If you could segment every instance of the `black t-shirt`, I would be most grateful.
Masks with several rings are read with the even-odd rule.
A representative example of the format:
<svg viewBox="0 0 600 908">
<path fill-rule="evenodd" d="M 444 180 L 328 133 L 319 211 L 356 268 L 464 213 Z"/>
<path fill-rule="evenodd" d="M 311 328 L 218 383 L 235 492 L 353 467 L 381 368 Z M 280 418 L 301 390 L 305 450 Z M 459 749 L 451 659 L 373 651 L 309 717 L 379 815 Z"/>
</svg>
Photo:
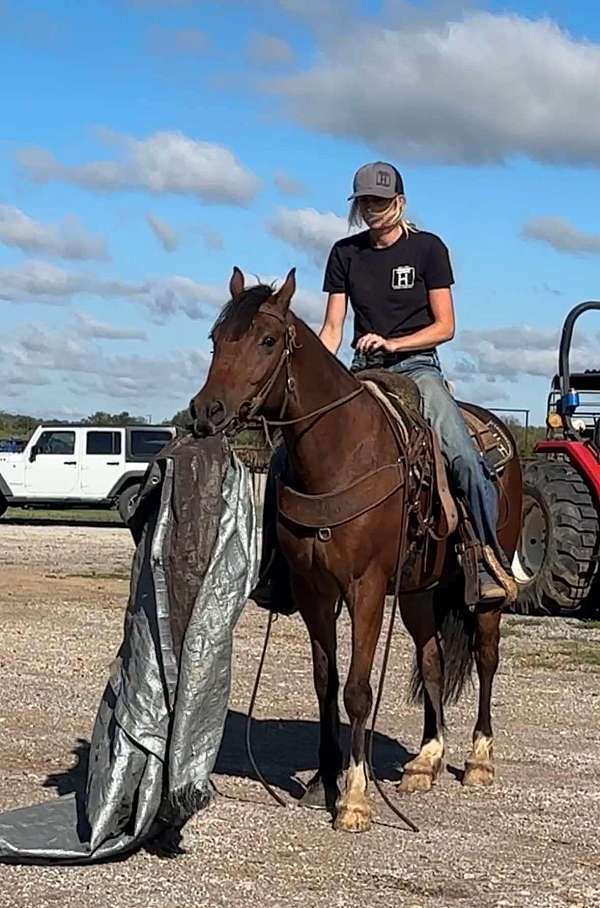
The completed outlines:
<svg viewBox="0 0 600 908">
<path fill-rule="evenodd" d="M 376 333 L 387 339 L 407 335 L 432 324 L 433 320 L 428 301 L 428 290 L 451 287 L 454 281 L 448 250 L 440 238 L 428 232 L 418 231 L 402 237 L 389 247 L 373 248 L 368 230 L 338 241 L 332 248 L 326 268 L 323 289 L 327 293 L 347 293 L 355 315 L 352 347 L 363 334 Z"/>
</svg>

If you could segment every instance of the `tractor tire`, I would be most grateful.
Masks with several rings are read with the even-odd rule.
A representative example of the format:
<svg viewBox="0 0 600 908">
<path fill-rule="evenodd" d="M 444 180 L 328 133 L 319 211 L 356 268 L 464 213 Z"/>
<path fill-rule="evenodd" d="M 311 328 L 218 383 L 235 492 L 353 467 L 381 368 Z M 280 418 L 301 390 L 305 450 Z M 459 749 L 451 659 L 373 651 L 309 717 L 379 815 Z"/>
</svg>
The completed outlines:
<svg viewBox="0 0 600 908">
<path fill-rule="evenodd" d="M 135 506 L 141 488 L 140 484 L 135 483 L 126 487 L 125 489 L 120 495 L 118 499 L 118 509 L 122 520 L 127 525 L 130 516 Z"/>
<path fill-rule="evenodd" d="M 515 611 L 524 614 L 585 614 L 598 604 L 590 601 L 590 595 L 598 569 L 598 555 L 600 540 L 600 524 L 598 510 L 594 497 L 584 480 L 567 460 L 552 460 L 541 457 L 527 465 L 524 475 L 522 533 L 512 567 L 520 587 Z"/>
</svg>

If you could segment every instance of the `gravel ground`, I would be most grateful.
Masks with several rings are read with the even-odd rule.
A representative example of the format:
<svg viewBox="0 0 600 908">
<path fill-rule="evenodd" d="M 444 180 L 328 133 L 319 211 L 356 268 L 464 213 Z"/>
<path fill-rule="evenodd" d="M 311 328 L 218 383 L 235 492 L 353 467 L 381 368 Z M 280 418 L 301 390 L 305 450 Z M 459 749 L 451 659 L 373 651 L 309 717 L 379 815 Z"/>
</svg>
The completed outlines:
<svg viewBox="0 0 600 908">
<path fill-rule="evenodd" d="M 186 828 L 187 856 L 168 862 L 142 851 L 123 862 L 77 869 L 0 866 L 0 908 L 60 906 L 81 908 L 198 908 L 202 906 L 376 906 L 402 905 L 406 908 L 600 906 L 600 721 L 600 628 L 562 619 L 507 618 L 495 691 L 497 782 L 490 790 L 462 789 L 451 771 L 445 773 L 432 793 L 401 798 L 401 806 L 422 829 L 417 836 L 396 827 L 398 822 L 373 792 L 378 822 L 369 833 L 355 837 L 333 832 L 326 813 L 275 806 L 251 775 L 242 751 L 243 720 L 262 640 L 265 616 L 249 604 L 237 629 L 231 714 L 215 778 L 221 796 Z M 0 807 L 5 808 L 33 803 L 75 789 L 81 781 L 96 706 L 120 638 L 132 547 L 126 529 L 0 526 L 0 627 Z M 256 749 L 266 775 L 292 803 L 315 765 L 316 713 L 306 635 L 298 617 L 277 622 L 257 710 Z M 406 633 L 398 628 L 380 716 L 375 762 L 389 794 L 400 800 L 394 789 L 398 766 L 416 747 L 420 733 L 420 709 L 406 703 L 405 689 L 413 654 Z M 475 715 L 475 692 L 470 690 L 460 705 L 449 710 L 448 758 L 450 770 L 462 767 Z M 342 618 L 340 632 L 343 665 L 347 659 L 347 624 Z"/>
</svg>

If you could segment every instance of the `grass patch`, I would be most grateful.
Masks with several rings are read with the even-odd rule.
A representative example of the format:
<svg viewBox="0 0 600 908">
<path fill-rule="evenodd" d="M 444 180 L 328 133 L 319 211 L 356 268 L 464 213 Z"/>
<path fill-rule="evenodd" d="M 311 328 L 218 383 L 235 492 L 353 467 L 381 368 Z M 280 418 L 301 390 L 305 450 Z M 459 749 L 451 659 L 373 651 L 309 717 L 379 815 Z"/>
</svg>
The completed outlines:
<svg viewBox="0 0 600 908">
<path fill-rule="evenodd" d="M 53 522 L 66 524 L 79 523 L 83 525 L 101 523 L 123 525 L 118 510 L 112 509 L 66 509 L 62 510 L 21 508 L 7 508 L 1 520 L 11 520 L 31 524 L 43 522 Z"/>
<path fill-rule="evenodd" d="M 571 671 L 586 667 L 595 672 L 600 671 L 600 644 L 596 645 L 574 641 L 548 641 L 545 647 L 536 652 L 528 652 L 516 656 L 517 663 L 524 667 L 536 669 L 559 669 Z"/>
</svg>

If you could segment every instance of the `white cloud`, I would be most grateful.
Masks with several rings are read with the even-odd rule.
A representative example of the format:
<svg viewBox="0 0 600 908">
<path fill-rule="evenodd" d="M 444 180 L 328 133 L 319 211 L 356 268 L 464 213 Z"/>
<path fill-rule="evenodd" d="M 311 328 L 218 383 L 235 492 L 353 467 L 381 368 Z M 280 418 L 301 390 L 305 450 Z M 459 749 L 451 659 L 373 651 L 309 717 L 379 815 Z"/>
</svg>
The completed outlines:
<svg viewBox="0 0 600 908">
<path fill-rule="evenodd" d="M 120 339 L 130 339 L 147 340 L 147 332 L 140 328 L 125 328 L 116 326 L 106 322 L 98 321 L 86 313 L 82 312 L 75 312 L 76 325 L 76 329 L 80 335 L 91 338 L 117 340 Z"/>
<path fill-rule="evenodd" d="M 489 407 L 499 406 L 508 404 L 514 399 L 504 386 L 491 382 L 485 377 L 477 377 L 477 382 L 472 379 L 466 380 L 458 374 L 449 369 L 446 374 L 450 382 L 453 395 L 457 400 L 466 401 Z"/>
<path fill-rule="evenodd" d="M 324 318 L 326 303 L 326 298 L 325 294 L 312 290 L 307 290 L 299 287 L 292 301 L 292 308 L 294 312 L 314 329 L 320 328 Z"/>
<path fill-rule="evenodd" d="M 222 307 L 228 297 L 225 289 L 211 285 L 200 284 L 187 277 L 174 275 L 170 277 L 154 279 L 144 285 L 140 300 L 154 319 L 161 322 L 178 313 L 183 313 L 193 320 L 214 317 L 216 310 Z"/>
<path fill-rule="evenodd" d="M 40 373 L 33 367 L 21 368 L 14 366 L 3 373 L 0 372 L 2 383 L 2 393 L 15 397 L 23 394 L 23 387 L 42 387 L 50 383 L 50 378 L 45 374 Z"/>
<path fill-rule="evenodd" d="M 565 219 L 557 216 L 545 216 L 532 219 L 523 226 L 523 235 L 547 244 L 559 252 L 577 254 L 600 254 L 600 233 L 593 233 L 582 231 Z"/>
<path fill-rule="evenodd" d="M 497 350 L 513 351 L 516 347 L 537 350 L 554 350 L 558 349 L 559 331 L 536 328 L 525 325 L 523 326 L 510 326 L 477 330 L 466 330 L 461 333 L 459 338 L 461 345 L 460 349 L 467 350 L 473 350 L 480 342 L 490 342 Z"/>
<path fill-rule="evenodd" d="M 179 239 L 176 231 L 165 221 L 157 216 L 149 213 L 146 217 L 147 222 L 165 251 L 172 252 L 178 247 Z"/>
<path fill-rule="evenodd" d="M 319 61 L 305 71 L 273 84 L 295 117 L 309 128 L 365 142 L 404 159 L 476 164 L 504 161 L 519 154 L 544 162 L 600 165 L 600 44 L 576 39 L 547 19 L 531 20 L 513 14 L 497 15 L 481 12 L 436 26 L 419 24 L 393 28 L 363 21 L 338 31 L 323 44 Z"/>
<path fill-rule="evenodd" d="M 0 242 L 6 245 L 16 247 L 26 252 L 47 254 L 67 259 L 105 259 L 107 255 L 105 240 L 101 236 L 88 232 L 76 216 L 71 216 L 54 225 L 44 224 L 34 219 L 18 208 L 8 205 L 0 205 Z"/>
<path fill-rule="evenodd" d="M 452 372 L 464 381 L 472 381 L 483 376 L 494 378 L 500 377 L 507 381 L 516 382 L 524 376 L 536 376 L 548 378 L 557 372 L 559 332 L 539 329 L 526 326 L 508 326 L 502 328 L 462 331 L 454 343 L 454 348 L 468 355 L 455 362 Z M 587 335 L 575 334 L 570 363 L 573 369 L 588 368 L 594 345 Z"/>
<path fill-rule="evenodd" d="M 1 363 L 0 370 L 0 384 L 11 376 L 33 376 L 37 385 L 58 381 L 80 399 L 81 394 L 94 395 L 96 401 L 119 397 L 135 410 L 142 406 L 144 412 L 157 398 L 179 400 L 182 407 L 201 385 L 207 372 L 210 356 L 200 349 L 166 350 L 164 354 L 145 356 L 108 353 L 90 341 L 73 338 L 42 324 L 32 324 L 25 327 L 20 335 L 7 344 L 0 344 Z M 91 410 L 96 404 L 90 403 Z"/>
<path fill-rule="evenodd" d="M 320 212 L 313 208 L 294 209 L 280 208 L 268 224 L 270 232 L 290 245 L 307 253 L 318 266 L 322 266 L 333 244 L 348 233 L 347 221 L 331 212 Z"/>
<path fill-rule="evenodd" d="M 302 195 L 307 191 L 306 184 L 282 170 L 275 171 L 273 178 L 274 182 L 280 192 L 286 195 Z"/>
<path fill-rule="evenodd" d="M 183 313 L 193 320 L 213 317 L 216 309 L 221 308 L 227 297 L 225 287 L 203 284 L 184 276 L 153 277 L 137 283 L 102 277 L 88 273 L 68 272 L 45 262 L 28 261 L 16 268 L 0 268 L 0 300 L 21 304 L 32 302 L 65 306 L 74 297 L 86 295 L 107 298 L 122 297 L 143 306 L 154 321 L 161 322 L 178 313 Z"/>
<path fill-rule="evenodd" d="M 152 277 L 138 283 L 102 278 L 92 274 L 71 273 L 42 262 L 26 262 L 19 268 L 0 270 L 0 298 L 14 303 L 34 302 L 63 305 L 80 296 L 92 296 L 109 299 L 122 297 L 144 308 L 154 322 L 163 323 L 173 316 L 182 314 L 193 320 L 208 319 L 212 321 L 228 299 L 225 280 L 222 286 L 197 282 L 187 276 L 173 275 L 162 277 Z M 146 338 L 144 330 L 115 328 L 109 324 L 95 321 L 91 316 L 79 311 L 76 315 L 79 333 L 83 336 L 101 338 Z M 299 287 L 294 300 L 294 309 L 313 326 L 321 323 L 325 304 L 324 294 Z M 262 278 L 263 282 L 271 283 L 271 278 Z"/>
<path fill-rule="evenodd" d="M 105 131 L 103 137 L 117 145 L 121 153 L 118 160 L 93 161 L 82 165 L 68 165 L 59 161 L 47 150 L 37 147 L 22 149 L 17 153 L 17 159 L 27 174 L 39 183 L 58 180 L 99 191 L 144 190 L 157 194 L 168 193 L 193 195 L 205 201 L 246 205 L 255 195 L 260 187 L 257 176 L 242 165 L 230 150 L 220 145 L 190 138 L 179 132 L 157 132 L 142 140 Z"/>
<path fill-rule="evenodd" d="M 254 65 L 268 67 L 287 64 L 292 62 L 294 58 L 294 53 L 292 48 L 288 42 L 278 36 L 260 33 L 255 33 L 249 37 L 247 49 L 247 55 L 250 62 Z"/>
<path fill-rule="evenodd" d="M 101 278 L 91 274 L 70 272 L 46 262 L 32 260 L 15 267 L 0 268 L 0 300 L 16 303 L 24 303 L 32 301 L 57 305 L 63 305 L 76 294 L 89 294 L 107 297 L 136 295 L 142 292 L 143 287 L 120 281 Z"/>
</svg>

